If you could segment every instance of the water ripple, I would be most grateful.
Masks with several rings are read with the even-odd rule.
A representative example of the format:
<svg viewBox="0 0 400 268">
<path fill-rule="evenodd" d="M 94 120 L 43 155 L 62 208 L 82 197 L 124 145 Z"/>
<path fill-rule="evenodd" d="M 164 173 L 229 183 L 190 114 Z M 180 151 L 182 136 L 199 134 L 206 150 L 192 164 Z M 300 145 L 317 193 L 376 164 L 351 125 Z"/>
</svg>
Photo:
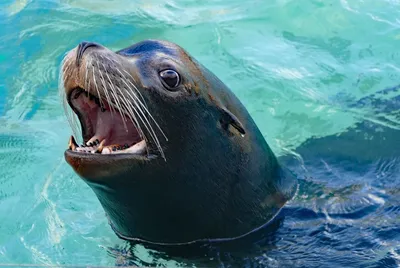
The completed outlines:
<svg viewBox="0 0 400 268">
<path fill-rule="evenodd" d="M 245 267 L 379 267 L 399 265 L 400 159 L 398 142 L 400 123 L 399 56 L 397 49 L 400 9 L 400 1 L 310 1 L 306 0 L 286 1 L 183 1 L 111 1 L 100 4 L 96 1 L 60 0 L 18 1 L 7 0 L 0 14 L 0 161 L 3 168 L 0 172 L 0 263 L 111 265 L 119 264 L 184 266 L 186 261 L 137 245 L 132 248 L 119 240 L 111 231 L 99 202 L 91 190 L 62 159 L 70 132 L 60 106 L 57 90 L 59 64 L 64 53 L 83 40 L 96 41 L 116 50 L 146 38 L 167 39 L 180 44 L 226 83 L 244 103 L 279 159 L 300 177 L 299 194 L 282 211 L 282 220 L 278 220 L 276 230 L 257 240 L 257 244 L 233 252 L 211 247 L 199 259 L 200 266 Z"/>
</svg>

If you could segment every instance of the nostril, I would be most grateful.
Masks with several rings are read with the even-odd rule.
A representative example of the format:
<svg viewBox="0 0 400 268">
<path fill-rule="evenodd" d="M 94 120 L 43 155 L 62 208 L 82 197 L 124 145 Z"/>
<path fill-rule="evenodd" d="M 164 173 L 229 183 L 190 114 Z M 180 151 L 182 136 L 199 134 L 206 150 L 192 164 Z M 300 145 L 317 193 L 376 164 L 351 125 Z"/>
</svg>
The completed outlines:
<svg viewBox="0 0 400 268">
<path fill-rule="evenodd" d="M 101 46 L 93 42 L 89 42 L 83 41 L 85 42 L 81 42 L 78 46 L 76 54 L 76 65 L 79 67 L 84 53 L 86 49 L 90 48 L 91 47 L 99 47 Z"/>
</svg>

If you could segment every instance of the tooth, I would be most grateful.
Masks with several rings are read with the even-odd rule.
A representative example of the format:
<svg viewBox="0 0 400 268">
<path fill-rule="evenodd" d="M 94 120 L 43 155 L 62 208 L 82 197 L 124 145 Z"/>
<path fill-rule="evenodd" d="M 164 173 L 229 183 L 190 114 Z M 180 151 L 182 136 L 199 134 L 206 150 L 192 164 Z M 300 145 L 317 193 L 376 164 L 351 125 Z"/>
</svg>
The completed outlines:
<svg viewBox="0 0 400 268">
<path fill-rule="evenodd" d="M 93 136 L 90 140 L 89 139 L 87 143 L 86 141 L 86 145 L 89 146 L 96 146 L 100 143 L 99 140 L 100 139 L 102 138 L 100 137 Z"/>
<path fill-rule="evenodd" d="M 140 141 L 142 142 L 137 143 L 134 145 L 124 150 L 123 150 L 112 152 L 113 154 L 126 153 L 139 154 L 144 152 L 146 148 L 146 144 L 145 140 Z"/>
<path fill-rule="evenodd" d="M 106 147 L 103 148 L 108 150 L 107 151 L 111 152 L 109 153 L 113 153 L 115 152 L 119 149 L 119 145 L 115 144 L 113 145 L 109 145 Z"/>
<path fill-rule="evenodd" d="M 102 153 L 105 141 L 105 139 L 103 140 L 102 141 L 95 152 L 96 153 Z"/>
<path fill-rule="evenodd" d="M 112 153 L 109 147 L 107 147 L 103 149 L 101 153 L 104 154 L 111 154 Z"/>
<path fill-rule="evenodd" d="M 73 151 L 75 151 L 78 146 L 73 136 L 71 136 L 69 142 L 69 149 Z"/>
</svg>

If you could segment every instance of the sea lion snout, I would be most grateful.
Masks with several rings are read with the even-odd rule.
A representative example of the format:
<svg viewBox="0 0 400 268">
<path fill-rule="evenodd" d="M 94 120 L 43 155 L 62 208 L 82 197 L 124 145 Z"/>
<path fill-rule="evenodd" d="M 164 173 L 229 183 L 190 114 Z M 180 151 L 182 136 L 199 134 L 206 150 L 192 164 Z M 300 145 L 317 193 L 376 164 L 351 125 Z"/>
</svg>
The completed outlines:
<svg viewBox="0 0 400 268">
<path fill-rule="evenodd" d="M 76 66 L 79 67 L 82 57 L 85 51 L 89 48 L 96 48 L 100 47 L 100 45 L 96 43 L 92 42 L 88 42 L 84 41 L 85 42 L 82 42 L 78 45 L 76 53 Z"/>
</svg>

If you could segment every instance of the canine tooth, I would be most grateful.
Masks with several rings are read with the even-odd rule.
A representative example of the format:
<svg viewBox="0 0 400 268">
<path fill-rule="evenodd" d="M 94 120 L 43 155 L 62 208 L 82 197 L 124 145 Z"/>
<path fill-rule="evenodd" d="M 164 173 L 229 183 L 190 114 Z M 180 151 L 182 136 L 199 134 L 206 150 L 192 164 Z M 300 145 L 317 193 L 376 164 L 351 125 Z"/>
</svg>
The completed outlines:
<svg viewBox="0 0 400 268">
<path fill-rule="evenodd" d="M 102 152 L 104 148 L 104 146 L 105 140 L 102 140 L 102 141 L 95 152 L 96 153 L 102 153 Z"/>
<path fill-rule="evenodd" d="M 73 136 L 71 136 L 69 142 L 69 149 L 75 151 L 77 146 L 78 146 Z"/>
</svg>

